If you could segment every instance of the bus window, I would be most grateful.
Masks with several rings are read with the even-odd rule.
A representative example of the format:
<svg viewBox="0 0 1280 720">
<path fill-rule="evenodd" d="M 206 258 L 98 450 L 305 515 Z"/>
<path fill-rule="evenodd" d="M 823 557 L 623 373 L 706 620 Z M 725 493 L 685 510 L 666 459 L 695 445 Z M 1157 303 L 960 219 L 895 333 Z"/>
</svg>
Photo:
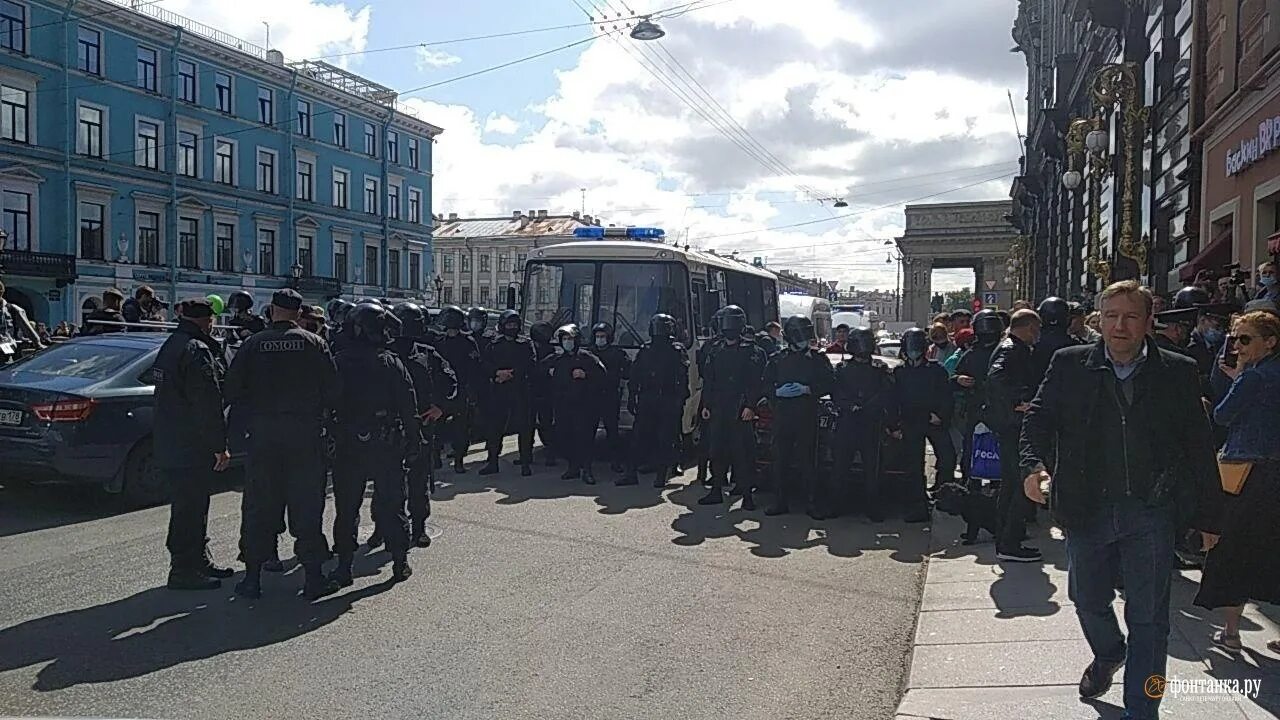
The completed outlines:
<svg viewBox="0 0 1280 720">
<path fill-rule="evenodd" d="M 728 294 L 728 303 L 742 307 L 746 314 L 750 325 L 758 329 L 762 328 L 767 320 L 776 318 L 776 297 L 766 300 L 766 295 L 763 291 L 766 281 L 756 276 L 730 271 L 726 275 Z M 766 314 L 766 301 L 771 309 L 770 314 Z"/>
<path fill-rule="evenodd" d="M 762 294 L 764 305 L 764 319 L 760 326 L 769 321 L 775 321 L 780 319 L 777 304 L 778 295 L 775 281 L 768 279 L 760 279 L 763 286 Z"/>
<path fill-rule="evenodd" d="M 547 322 L 556 327 L 572 322 L 590 327 L 595 298 L 595 278 L 596 262 L 571 261 L 556 263 L 530 263 L 527 274 L 527 285 L 525 289 L 525 321 L 530 324 L 538 322 Z"/>
<path fill-rule="evenodd" d="M 615 326 L 615 342 L 621 347 L 638 347 L 648 340 L 649 321 L 655 313 L 665 313 L 673 316 L 682 335 L 687 334 L 689 323 L 688 297 L 689 287 L 685 267 L 675 263 L 601 262 L 601 276 L 598 320 Z"/>
</svg>

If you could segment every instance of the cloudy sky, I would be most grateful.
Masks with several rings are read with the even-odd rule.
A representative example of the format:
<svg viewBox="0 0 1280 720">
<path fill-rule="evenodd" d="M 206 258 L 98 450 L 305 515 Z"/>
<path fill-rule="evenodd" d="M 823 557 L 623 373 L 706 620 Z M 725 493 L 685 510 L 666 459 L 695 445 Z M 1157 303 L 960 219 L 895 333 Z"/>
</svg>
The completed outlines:
<svg viewBox="0 0 1280 720">
<path fill-rule="evenodd" d="M 262 45 L 268 21 L 272 44 L 292 60 L 323 57 L 400 91 L 422 118 L 446 129 L 435 149 L 434 213 L 507 216 L 512 209 L 585 210 L 611 223 L 659 226 L 699 247 L 728 252 L 863 288 L 893 289 L 897 276 L 883 241 L 901 233 L 903 203 L 1005 198 L 1019 152 L 1006 91 L 1024 113 L 1025 69 L 1020 55 L 1009 53 L 1012 0 L 553 0 L 378 0 L 374 2 L 303 0 L 163 0 L 158 4 Z M 668 35 L 659 43 L 638 43 L 624 32 L 636 15 L 653 12 Z M 940 270 L 933 281 L 942 290 L 973 284 L 971 272 Z M 540 53 L 538 58 L 474 77 L 456 78 Z M 554 27 L 558 29 L 483 40 L 450 40 Z M 832 208 L 836 197 L 846 198 L 850 208 Z"/>
</svg>

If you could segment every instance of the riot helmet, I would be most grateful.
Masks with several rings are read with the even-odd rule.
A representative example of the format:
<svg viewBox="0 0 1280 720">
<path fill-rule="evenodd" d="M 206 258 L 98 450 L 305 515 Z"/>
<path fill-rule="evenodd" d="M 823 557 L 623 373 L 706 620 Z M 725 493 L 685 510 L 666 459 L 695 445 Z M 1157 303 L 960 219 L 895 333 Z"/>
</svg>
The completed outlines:
<svg viewBox="0 0 1280 720">
<path fill-rule="evenodd" d="M 788 346 L 793 350 L 800 351 L 807 349 L 812 341 L 816 339 L 815 329 L 811 320 L 803 315 L 793 315 L 785 319 L 783 326 L 783 337 Z"/>
<path fill-rule="evenodd" d="M 247 292 L 243 290 L 237 290 L 230 294 L 225 304 L 226 308 L 236 313 L 241 312 L 249 312 L 252 308 L 254 304 L 252 296 Z"/>
<path fill-rule="evenodd" d="M 392 312 L 402 325 L 401 334 L 406 337 L 417 338 L 425 337 L 427 333 L 426 313 L 421 306 L 411 302 L 403 302 L 398 304 L 393 308 Z"/>
<path fill-rule="evenodd" d="M 928 336 L 922 328 L 913 327 L 903 332 L 900 341 L 903 355 L 912 362 L 918 362 L 923 359 L 930 343 Z"/>
<path fill-rule="evenodd" d="M 477 334 L 481 334 L 488 328 L 488 314 L 484 309 L 477 307 L 472 307 L 467 312 L 467 329 L 473 333 Z"/>
<path fill-rule="evenodd" d="M 501 334 L 509 338 L 514 338 L 518 336 L 523 326 L 523 322 L 519 313 L 511 309 L 503 311 L 500 316 L 498 324 L 498 329 Z"/>
<path fill-rule="evenodd" d="M 1047 328 L 1054 327 L 1065 327 L 1069 324 L 1071 312 L 1069 303 L 1061 298 L 1053 296 L 1045 298 L 1039 305 L 1037 311 L 1041 319 L 1042 325 Z"/>
<path fill-rule="evenodd" d="M 326 315 L 329 325 L 334 328 L 341 327 L 348 314 L 355 305 L 346 300 L 341 298 L 335 298 L 328 303 L 326 309 Z"/>
<path fill-rule="evenodd" d="M 1005 326 L 1003 320 L 993 310 L 985 309 L 975 315 L 972 324 L 972 328 L 979 344 L 991 344 L 997 342 L 1004 331 Z"/>
<path fill-rule="evenodd" d="M 1177 292 L 1174 296 L 1172 305 L 1172 309 L 1178 310 L 1183 309 L 1193 308 L 1203 305 L 1209 304 L 1211 300 L 1209 293 L 1202 288 L 1197 286 L 1186 286 Z"/>
<path fill-rule="evenodd" d="M 664 313 L 659 313 L 652 316 L 649 326 L 649 334 L 652 341 L 657 342 L 669 343 L 674 339 L 676 331 L 676 324 L 673 317 Z"/>
<path fill-rule="evenodd" d="M 569 323 L 558 328 L 555 333 L 555 340 L 559 344 L 560 348 L 566 352 L 574 352 L 581 347 L 581 333 L 578 325 L 573 323 Z"/>
<path fill-rule="evenodd" d="M 856 358 L 864 360 L 870 359 L 877 349 L 877 342 L 874 332 L 868 327 L 863 326 L 852 330 L 849 336 L 849 351 Z"/>
<path fill-rule="evenodd" d="M 601 348 L 607 347 L 614 342 L 614 330 L 612 325 L 606 322 L 598 322 L 592 328 L 592 343 L 594 347 Z M 602 333 L 604 335 L 603 340 L 599 337 Z"/>
<path fill-rule="evenodd" d="M 718 312 L 720 319 L 719 335 L 727 340 L 740 340 L 743 330 L 748 323 L 745 311 L 737 305 L 727 305 Z"/>
<path fill-rule="evenodd" d="M 553 326 L 549 323 L 544 321 L 540 321 L 530 325 L 529 335 L 531 340 L 540 345 L 548 345 L 552 343 L 555 332 Z"/>
<path fill-rule="evenodd" d="M 447 330 L 456 330 L 460 331 L 465 329 L 467 319 L 465 314 L 458 306 L 450 305 L 441 310 L 439 316 L 439 321 L 442 327 Z"/>
<path fill-rule="evenodd" d="M 391 336 L 391 329 L 389 320 L 392 316 L 379 303 L 367 302 L 355 306 L 347 315 L 346 322 L 351 331 L 353 340 L 364 345 L 379 347 L 386 344 Z"/>
</svg>

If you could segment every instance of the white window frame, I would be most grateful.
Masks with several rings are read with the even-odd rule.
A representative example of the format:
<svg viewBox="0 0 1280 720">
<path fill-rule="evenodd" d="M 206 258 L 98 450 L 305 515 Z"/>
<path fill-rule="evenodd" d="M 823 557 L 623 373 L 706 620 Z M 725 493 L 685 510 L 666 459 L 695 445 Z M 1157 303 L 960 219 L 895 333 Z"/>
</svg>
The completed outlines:
<svg viewBox="0 0 1280 720">
<path fill-rule="evenodd" d="M 316 179 L 319 169 L 319 164 L 315 154 L 306 151 L 298 150 L 295 153 L 294 184 L 294 198 L 306 202 L 315 202 L 317 186 Z M 311 168 L 309 183 L 307 188 L 308 196 L 304 198 L 298 182 L 300 166 L 304 162 L 310 164 Z"/>
<path fill-rule="evenodd" d="M 382 214 L 379 206 L 382 201 L 381 190 L 379 178 L 373 176 L 365 175 L 362 187 L 363 210 L 365 214 L 380 216 Z M 368 191 L 370 182 L 373 182 L 373 190 L 374 206 L 370 208 Z"/>
<path fill-rule="evenodd" d="M 238 168 L 238 143 L 235 139 L 227 138 L 220 136 L 214 136 L 212 145 L 213 155 L 213 167 L 212 178 L 215 183 L 235 187 L 239 187 Z M 218 159 L 217 150 L 219 142 L 225 142 L 229 144 L 231 148 L 231 180 L 228 184 L 218 179 Z"/>
<path fill-rule="evenodd" d="M 86 203 L 104 206 L 104 216 L 102 221 L 103 237 L 103 261 L 108 262 L 114 261 L 118 255 L 113 241 L 112 230 L 113 202 L 116 196 L 116 192 L 108 187 L 79 182 L 75 182 L 76 211 L 77 215 L 76 222 L 75 254 L 78 259 L 85 260 L 80 243 L 81 204 Z"/>
<path fill-rule="evenodd" d="M 387 209 L 387 217 L 393 220 L 400 220 L 402 216 L 401 208 L 402 202 L 402 187 L 400 183 L 389 181 L 387 185 L 387 195 L 386 199 Z"/>
<path fill-rule="evenodd" d="M 372 286 L 381 286 L 381 265 L 383 259 L 380 242 L 366 242 L 361 247 L 362 251 L 361 272 L 361 284 Z M 370 282 L 369 274 L 367 266 L 368 252 L 371 248 L 375 250 L 377 262 L 374 267 L 374 271 L 379 276 Z"/>
<path fill-rule="evenodd" d="M 275 124 L 275 118 L 276 94 L 274 89 L 266 86 L 259 86 L 257 96 L 257 115 L 259 123 L 270 126 Z M 264 117 L 262 100 L 269 99 L 270 113 L 270 117 Z"/>
<path fill-rule="evenodd" d="M 420 188 L 413 187 L 409 187 L 406 194 L 407 195 L 406 216 L 408 222 L 422 224 L 422 208 L 423 194 Z"/>
<path fill-rule="evenodd" d="M 164 156 L 165 141 L 164 136 L 165 122 L 153 118 L 139 115 L 135 115 L 134 143 L 135 147 L 135 167 L 162 171 L 165 169 Z M 140 129 L 143 122 L 153 125 L 157 128 L 156 135 L 157 142 L 155 151 L 156 159 L 156 166 L 152 167 L 139 162 L 142 151 L 138 144 L 140 136 Z"/>
<path fill-rule="evenodd" d="M 213 107 L 213 111 L 222 114 L 234 116 L 236 104 L 235 101 L 235 93 L 236 79 L 235 74 L 221 70 L 216 70 L 214 75 L 215 85 L 215 95 Z M 224 76 L 229 79 L 228 90 L 228 107 L 225 111 L 218 107 L 218 76 Z"/>
<path fill-rule="evenodd" d="M 158 216 L 157 239 L 157 265 L 164 266 L 167 262 L 167 209 L 165 203 L 159 200 L 142 199 L 135 199 L 134 218 L 133 254 L 134 262 L 141 264 L 140 221 L 142 213 L 153 213 Z"/>
<path fill-rule="evenodd" d="M 349 146 L 349 132 L 350 128 L 347 113 L 335 112 L 333 114 L 334 121 L 333 128 L 333 144 L 338 147 L 345 149 Z M 340 143 L 337 135 L 339 123 L 336 121 L 341 117 L 342 136 Z"/>
<path fill-rule="evenodd" d="M 280 263 L 280 227 L 278 223 L 261 220 L 257 220 L 254 225 L 252 264 L 246 272 L 267 276 L 273 276 Z M 270 268 L 268 272 L 263 272 L 260 253 L 261 235 L 264 230 L 273 233 L 273 246 L 272 261 L 276 267 Z"/>
<path fill-rule="evenodd" d="M 399 147 L 400 136 L 399 131 L 388 129 L 384 136 L 384 142 L 386 146 L 387 160 L 389 162 L 398 164 L 400 156 Z"/>
<path fill-rule="evenodd" d="M 82 23 L 77 27 L 76 38 L 76 68 L 79 72 L 96 77 L 103 77 L 104 53 L 104 33 L 100 28 Z M 97 44 L 97 70 L 95 71 L 80 67 L 80 55 L 79 51 L 80 43 L 80 31 L 85 31 L 96 33 L 98 37 Z"/>
<path fill-rule="evenodd" d="M 161 86 L 160 82 L 161 74 L 160 66 L 161 62 L 161 51 L 157 48 L 141 43 L 137 45 L 135 56 L 135 87 L 148 93 L 157 94 L 161 94 Z M 141 78 L 137 76 L 141 72 L 142 66 L 142 54 L 143 50 L 152 52 L 155 58 L 152 70 L 154 87 L 148 88 L 140 82 Z"/>
<path fill-rule="evenodd" d="M 316 263 L 317 229 L 313 227 L 303 227 L 295 231 L 295 263 L 302 265 L 301 260 L 301 252 L 303 245 L 302 239 L 307 238 L 309 245 L 308 249 L 310 254 L 309 261 L 310 267 L 303 266 L 303 277 L 312 277 L 316 275 Z"/>
<path fill-rule="evenodd" d="M 375 159 L 379 157 L 379 135 L 377 126 L 373 122 L 365 121 L 365 126 L 362 133 L 362 154 Z M 368 141 L 370 133 L 372 130 L 372 143 Z"/>
<path fill-rule="evenodd" d="M 178 235 L 176 247 L 178 262 L 177 267 L 181 270 L 198 270 L 203 269 L 202 265 L 203 257 L 201 237 L 204 223 L 203 213 L 197 215 L 189 210 L 179 210 L 176 225 Z M 196 230 L 195 235 L 195 265 L 191 266 L 181 264 L 182 252 L 182 228 L 184 221 L 194 221 Z"/>
<path fill-rule="evenodd" d="M 211 263 L 208 269 L 211 272 L 236 273 L 238 265 L 238 254 L 243 248 L 243 240 L 241 236 L 241 226 L 239 214 L 225 210 L 214 208 L 212 212 L 212 219 L 210 223 Z M 232 226 L 231 249 L 231 267 L 227 269 L 218 269 L 218 225 L 228 225 Z"/>
<path fill-rule="evenodd" d="M 183 132 L 192 134 L 196 136 L 195 151 L 195 175 L 187 175 L 177 172 L 179 178 L 201 179 L 201 171 L 204 167 L 202 159 L 204 136 L 204 123 L 183 117 L 178 117 L 176 123 L 176 129 L 179 135 L 175 139 L 175 164 L 180 160 L 182 149 L 179 143 Z"/>
<path fill-rule="evenodd" d="M 15 4 L 22 6 L 24 13 L 22 37 L 22 47 L 20 51 L 12 48 L 0 48 L 0 52 L 18 53 L 25 56 L 31 55 L 30 35 L 30 31 L 32 23 L 32 15 L 29 3 L 15 0 Z"/>
<path fill-rule="evenodd" d="M 407 137 L 408 165 L 412 170 L 420 170 L 421 162 L 421 143 L 417 137 Z"/>
<path fill-rule="evenodd" d="M 107 106 L 81 100 L 77 100 L 75 117 L 76 129 L 76 154 L 85 157 L 107 160 L 110 156 L 109 140 L 110 136 L 110 112 Z M 100 155 L 89 155 L 81 146 L 81 137 L 79 132 L 80 122 L 80 109 L 86 107 L 100 111 L 102 120 L 100 134 Z"/>
<path fill-rule="evenodd" d="M 313 105 L 310 100 L 299 98 L 295 102 L 295 115 L 299 124 L 297 134 L 303 137 L 311 138 L 313 130 L 313 120 L 314 116 Z M 305 130 L 301 127 L 304 115 L 306 125 Z M 302 108 L 305 104 L 306 110 L 304 114 Z"/>
<path fill-rule="evenodd" d="M 37 85 L 38 77 L 12 68 L 0 67 L 0 84 L 26 92 L 27 124 L 26 131 L 26 140 L 4 140 L 0 142 L 10 142 L 27 145 L 38 145 L 38 118 Z"/>
<path fill-rule="evenodd" d="M 350 171 L 344 168 L 334 167 L 331 174 L 331 205 L 336 208 L 350 210 L 351 206 L 352 175 Z M 334 186 L 339 175 L 345 176 L 345 189 L 346 187 L 345 197 L 342 204 L 338 204 L 338 198 L 334 190 Z"/>
<path fill-rule="evenodd" d="M 279 190 L 279 152 L 274 149 L 258 146 L 255 153 L 255 177 L 256 189 L 260 192 L 271 194 L 278 194 Z M 272 164 L 271 189 L 264 188 L 262 183 L 260 159 L 263 154 L 272 156 Z"/>
<path fill-rule="evenodd" d="M 353 264 L 351 255 L 352 239 L 351 235 L 335 231 L 332 234 L 331 261 L 331 271 L 333 276 L 341 283 L 349 283 L 352 279 Z M 337 271 L 337 250 L 340 243 L 343 244 L 346 250 L 346 260 L 345 277 L 338 276 Z"/>
<path fill-rule="evenodd" d="M 200 90 L 200 71 L 199 64 L 194 60 L 186 58 L 178 58 L 178 65 L 179 69 L 177 78 L 178 94 L 178 100 L 192 104 L 199 104 Z M 188 63 L 192 66 L 193 72 L 193 97 L 189 100 L 182 97 L 183 86 L 183 78 L 181 72 L 181 67 L 182 63 Z"/>
</svg>

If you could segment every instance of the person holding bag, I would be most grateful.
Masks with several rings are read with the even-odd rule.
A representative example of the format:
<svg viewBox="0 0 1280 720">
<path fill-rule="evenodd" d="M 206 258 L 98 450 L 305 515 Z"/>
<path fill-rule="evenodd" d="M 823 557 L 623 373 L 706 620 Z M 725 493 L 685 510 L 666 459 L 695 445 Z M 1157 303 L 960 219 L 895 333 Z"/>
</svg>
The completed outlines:
<svg viewBox="0 0 1280 720">
<path fill-rule="evenodd" d="M 1223 609 L 1225 616 L 1224 628 L 1213 635 L 1213 643 L 1233 656 L 1242 652 L 1239 624 L 1245 601 L 1280 602 L 1280 499 L 1280 407 L 1280 318 L 1261 310 L 1239 316 L 1233 324 L 1227 353 L 1220 359 L 1219 367 L 1232 381 L 1231 387 L 1214 410 L 1214 420 L 1227 428 L 1228 436 L 1219 458 L 1223 490 L 1230 494 L 1218 542 L 1209 548 L 1196 605 L 1209 609 Z M 1272 639 L 1267 646 L 1271 652 L 1280 653 L 1280 639 Z"/>
</svg>

